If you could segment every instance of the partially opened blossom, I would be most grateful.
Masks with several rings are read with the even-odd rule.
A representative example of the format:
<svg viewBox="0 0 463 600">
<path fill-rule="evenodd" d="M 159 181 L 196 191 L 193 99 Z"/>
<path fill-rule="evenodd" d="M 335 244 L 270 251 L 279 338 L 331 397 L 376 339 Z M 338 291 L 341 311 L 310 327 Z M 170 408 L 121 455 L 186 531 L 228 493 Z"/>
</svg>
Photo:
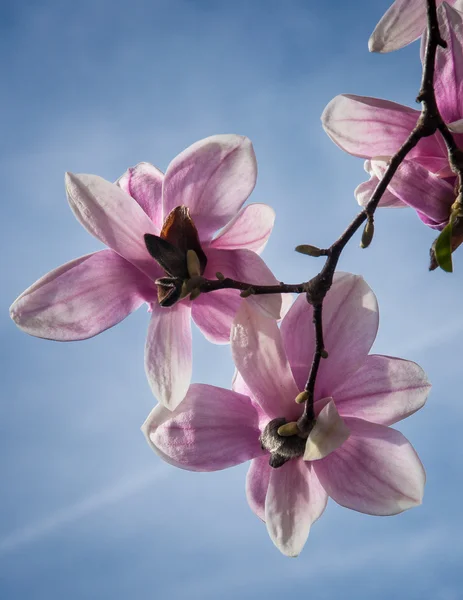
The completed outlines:
<svg viewBox="0 0 463 600">
<path fill-rule="evenodd" d="M 172 410 L 182 400 L 189 386 L 192 366 L 191 317 L 206 337 L 214 343 L 229 342 L 231 323 L 242 300 L 237 290 L 222 290 L 198 296 L 194 283 L 202 276 L 214 279 L 217 272 L 239 280 L 259 284 L 272 284 L 277 281 L 258 254 L 265 246 L 274 224 L 274 211 L 265 204 L 243 205 L 255 186 L 257 170 L 254 152 L 249 139 L 235 135 L 219 135 L 202 140 L 189 147 L 171 162 L 165 175 L 149 163 L 141 163 L 130 169 L 114 184 L 94 175 L 66 175 L 66 189 L 69 202 L 76 217 L 86 229 L 109 248 L 74 260 L 45 275 L 23 293 L 11 306 L 10 313 L 17 325 L 31 335 L 59 341 L 71 341 L 89 338 L 115 325 L 144 303 L 148 303 L 151 314 L 145 353 L 146 372 L 153 391 L 160 402 Z M 278 319 L 281 307 L 281 295 L 267 295 L 248 299 L 259 304 L 261 310 Z"/>
<path fill-rule="evenodd" d="M 373 515 L 394 515 L 421 503 L 425 479 L 423 467 L 414 449 L 403 435 L 389 426 L 412 414 L 424 405 L 430 386 L 422 369 L 415 363 L 397 358 L 368 354 L 378 329 L 378 311 L 375 295 L 361 277 L 338 273 L 324 303 L 324 333 L 328 358 L 322 361 L 315 388 L 315 422 L 308 438 L 298 434 L 296 422 L 303 412 L 303 406 L 294 402 L 304 388 L 314 349 L 312 309 L 301 294 L 282 321 L 281 327 L 248 304 L 241 305 L 232 330 L 231 345 L 237 370 L 232 391 L 198 383 L 191 386 L 183 403 L 172 413 L 160 405 L 152 410 L 143 427 L 148 442 L 158 455 L 173 466 L 195 471 L 211 471 L 223 469 L 251 460 L 246 485 L 248 501 L 252 509 L 266 524 L 271 539 L 284 554 L 295 557 L 302 550 L 313 522 L 321 516 L 330 497 L 342 506 Z"/>
<path fill-rule="evenodd" d="M 369 51 L 375 52 L 387 53 L 401 48 L 418 39 L 426 28 L 426 15 L 427 5 L 426 0 L 395 0 L 378 23 L 369 40 Z M 456 9 L 463 10 L 463 0 L 446 0 L 448 5 L 454 5 Z M 436 0 L 436 5 L 438 6 L 443 3 L 443 0 Z"/>
<path fill-rule="evenodd" d="M 322 122 L 326 132 L 339 147 L 355 156 L 366 158 L 365 169 L 371 178 L 357 187 L 355 194 L 360 205 L 365 206 L 385 171 L 391 156 L 395 154 L 415 126 L 420 115 L 420 111 L 385 100 L 351 95 L 341 95 L 334 98 L 326 107 L 322 116 Z M 421 139 L 399 167 L 379 204 L 385 207 L 402 207 L 409 206 L 415 209 L 420 219 L 430 227 L 440 231 L 448 224 L 452 206 L 456 198 L 456 177 L 449 165 L 447 149 L 439 132 L 431 136 Z M 438 48 L 434 84 L 437 103 L 443 119 L 449 126 L 459 147 L 463 147 L 463 15 L 444 2 L 437 11 L 441 36 L 449 42 L 446 49 Z M 451 245 L 454 250 L 461 241 L 456 233 Z"/>
</svg>

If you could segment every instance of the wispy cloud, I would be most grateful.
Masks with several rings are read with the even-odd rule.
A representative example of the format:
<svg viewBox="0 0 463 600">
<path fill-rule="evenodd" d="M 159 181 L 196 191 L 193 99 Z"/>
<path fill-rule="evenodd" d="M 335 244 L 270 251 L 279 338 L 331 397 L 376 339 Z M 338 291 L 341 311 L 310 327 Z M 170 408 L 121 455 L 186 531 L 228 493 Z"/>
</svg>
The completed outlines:
<svg viewBox="0 0 463 600">
<path fill-rule="evenodd" d="M 11 533 L 0 539 L 0 556 L 7 554 L 35 542 L 57 530 L 61 527 L 99 511 L 106 507 L 123 501 L 138 493 L 148 487 L 154 482 L 165 476 L 167 470 L 164 466 L 149 472 L 143 471 L 135 476 L 122 478 L 113 485 L 95 493 L 70 506 L 64 508 L 38 522 L 30 524 Z"/>
</svg>

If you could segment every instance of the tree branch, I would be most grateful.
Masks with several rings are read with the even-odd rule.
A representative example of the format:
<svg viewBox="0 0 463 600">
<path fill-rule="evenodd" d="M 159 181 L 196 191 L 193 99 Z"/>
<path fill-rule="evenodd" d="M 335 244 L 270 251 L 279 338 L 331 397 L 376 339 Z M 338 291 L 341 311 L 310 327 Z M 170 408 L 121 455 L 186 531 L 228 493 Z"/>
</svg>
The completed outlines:
<svg viewBox="0 0 463 600">
<path fill-rule="evenodd" d="M 286 284 L 282 283 L 268 286 L 241 282 L 228 278 L 221 277 L 216 280 L 203 279 L 199 286 L 202 293 L 229 288 L 242 290 L 242 295 L 280 293 L 306 293 L 308 302 L 313 306 L 313 320 L 315 331 L 316 343 L 313 358 L 305 388 L 308 396 L 302 417 L 298 421 L 299 430 L 305 434 L 313 427 L 314 413 L 314 390 L 321 359 L 329 357 L 324 347 L 322 315 L 323 301 L 332 284 L 335 271 L 343 249 L 365 221 L 369 222 L 371 226 L 366 246 L 372 238 L 373 216 L 382 197 L 396 172 L 406 157 L 421 139 L 432 135 L 439 131 L 443 138 L 447 148 L 450 166 L 458 178 L 457 204 L 463 215 L 463 152 L 459 149 L 451 132 L 440 114 L 435 96 L 434 79 L 436 55 L 438 47 L 446 48 L 447 44 L 441 37 L 437 17 L 436 0 L 425 0 L 427 4 L 427 35 L 425 55 L 420 90 L 416 100 L 422 104 L 422 110 L 415 127 L 400 148 L 391 158 L 383 177 L 378 183 L 368 203 L 336 241 L 327 249 L 320 250 L 311 246 L 305 246 L 313 250 L 312 256 L 328 256 L 319 274 L 309 281 L 298 284 Z"/>
</svg>

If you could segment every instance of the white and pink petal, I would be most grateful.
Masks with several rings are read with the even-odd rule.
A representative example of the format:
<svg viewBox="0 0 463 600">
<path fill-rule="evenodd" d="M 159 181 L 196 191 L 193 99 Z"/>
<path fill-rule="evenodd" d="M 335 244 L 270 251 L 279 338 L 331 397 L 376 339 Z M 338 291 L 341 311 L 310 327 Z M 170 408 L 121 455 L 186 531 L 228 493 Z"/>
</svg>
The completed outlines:
<svg viewBox="0 0 463 600">
<path fill-rule="evenodd" d="M 260 256 L 248 249 L 225 250 L 209 248 L 207 252 L 208 262 L 204 276 L 210 279 L 215 279 L 217 271 L 222 273 L 226 277 L 247 283 L 261 285 L 276 285 L 278 281 Z M 291 301 L 288 295 L 276 294 L 265 294 L 261 295 L 252 295 L 247 299 L 265 314 L 275 319 L 281 318 L 287 309 L 287 303 Z M 239 297 L 239 290 L 232 290 Z M 211 303 L 215 292 L 211 292 Z"/>
<path fill-rule="evenodd" d="M 455 199 L 454 187 L 447 181 L 435 175 L 414 161 L 404 160 L 395 173 L 388 188 L 398 199 L 427 217 L 429 222 L 436 228 L 441 228 L 448 220 L 451 206 Z M 388 165 L 387 160 L 376 158 L 371 163 L 373 171 L 379 179 L 383 177 Z"/>
<path fill-rule="evenodd" d="M 346 152 L 355 156 L 366 158 L 372 158 L 376 156 L 391 156 L 395 154 L 414 128 L 420 115 L 419 111 L 390 101 L 369 97 L 345 94 L 336 96 L 326 107 L 321 117 L 323 127 L 333 142 Z M 422 139 L 419 144 L 409 153 L 408 157 L 421 163 L 435 171 L 439 171 L 447 162 L 447 155 L 444 144 L 436 134 Z"/>
<path fill-rule="evenodd" d="M 397 514 L 420 504 L 423 497 L 425 481 L 425 472 L 416 452 L 406 438 L 399 432 L 389 427 L 353 418 L 346 418 L 345 422 L 350 431 L 350 437 L 340 448 L 321 460 L 314 462 L 313 466 L 322 485 L 330 497 L 342 506 L 367 514 L 382 516 Z"/>
<path fill-rule="evenodd" d="M 370 180 L 362 183 L 355 189 L 354 194 L 360 206 L 364 207 L 368 204 L 372 197 L 374 192 L 380 181 L 373 171 L 371 163 L 371 160 L 366 160 L 364 167 L 366 171 L 370 176 Z M 386 189 L 382 196 L 378 205 L 379 207 L 390 208 L 404 208 L 408 206 L 399 199 L 388 189 Z"/>
<path fill-rule="evenodd" d="M 77 175 L 67 173 L 65 178 L 66 190 L 70 206 L 79 222 L 94 236 L 134 265 L 154 280 L 160 276 L 160 269 L 147 251 L 144 240 L 144 234 L 149 233 L 156 235 L 160 232 L 137 202 L 117 185 L 109 182 L 98 176 L 81 174 Z"/>
<path fill-rule="evenodd" d="M 246 494 L 249 506 L 252 510 L 261 520 L 265 522 L 265 502 L 270 480 L 271 473 L 273 469 L 269 463 L 269 454 L 265 453 L 263 456 L 253 459 L 248 470 L 246 480 Z"/>
<path fill-rule="evenodd" d="M 299 391 L 294 380 L 288 360 L 285 353 L 279 328 L 275 320 L 264 316 L 261 312 L 254 309 L 246 300 L 241 305 L 233 325 L 231 333 L 231 346 L 234 362 L 247 387 L 251 390 L 252 396 L 259 404 L 270 419 L 281 417 L 283 410 L 287 418 L 297 417 L 300 413 L 300 408 L 294 401 Z"/>
<path fill-rule="evenodd" d="M 40 279 L 19 296 L 10 309 L 10 314 L 17 326 L 27 333 L 38 337 L 60 341 L 74 341 L 90 338 L 115 325 L 145 302 L 151 302 L 156 296 L 156 286 L 152 281 L 130 263 L 111 250 L 103 250 L 73 260 L 52 271 Z"/>
<path fill-rule="evenodd" d="M 239 212 L 223 229 L 211 242 L 211 247 L 219 249 L 229 250 L 236 249 L 247 249 L 259 253 L 263 251 L 273 229 L 275 218 L 275 212 L 270 206 L 263 204 L 251 204 L 242 208 Z"/>
<path fill-rule="evenodd" d="M 328 353 L 328 359 L 322 360 L 318 373 L 315 393 L 317 398 L 325 398 L 333 395 L 333 390 L 355 372 L 365 360 L 376 336 L 379 320 L 377 301 L 373 292 L 362 277 L 346 273 L 339 272 L 335 274 L 332 286 L 327 294 L 323 304 L 323 322 L 325 349 Z M 300 389 L 304 389 L 314 352 L 314 328 L 312 320 L 313 310 L 301 294 L 296 300 L 281 324 L 281 332 L 287 357 L 290 363 L 296 382 Z"/>
<path fill-rule="evenodd" d="M 279 468 L 271 470 L 265 502 L 265 520 L 270 537 L 278 549 L 284 554 L 291 557 L 299 555 L 308 537 L 312 523 L 316 521 L 324 511 L 327 503 L 328 497 L 320 482 L 312 465 L 301 460 L 291 460 Z"/>
<path fill-rule="evenodd" d="M 409 44 L 418 39 L 426 28 L 426 3 L 421 0 L 395 0 L 377 24 L 369 40 L 368 44 L 370 52 L 378 52 L 385 53 L 397 50 Z M 440 4 L 443 0 L 437 0 L 436 4 Z"/>
<path fill-rule="evenodd" d="M 452 122 L 461 119 L 463 115 L 463 102 L 462 98 L 463 90 L 463 27 L 462 14 L 450 6 L 453 2 L 445 1 L 439 7 L 437 12 L 440 36 L 447 42 L 447 48 L 437 48 L 435 64 L 434 87 L 439 110 L 445 122 Z M 422 40 L 421 50 L 422 60 L 424 60 L 424 53 L 427 41 L 427 31 L 425 31 Z M 458 2 L 459 7 L 463 10 L 463 2 Z"/>
<path fill-rule="evenodd" d="M 192 344 L 191 321 L 191 309 L 189 303 L 180 302 L 169 308 L 162 307 L 156 302 L 152 302 L 152 313 L 147 336 L 145 351 L 145 369 L 152 392 L 159 402 L 170 410 L 174 410 L 184 398 L 189 388 L 192 372 Z"/>
<path fill-rule="evenodd" d="M 424 406 L 431 387 L 424 371 L 419 365 L 411 361 L 380 355 L 369 355 L 359 369 L 332 391 L 338 410 L 343 417 L 356 417 L 368 421 L 384 425 L 390 425 L 406 418 Z"/>
<path fill-rule="evenodd" d="M 214 471 L 224 469 L 254 459 L 264 454 L 259 441 L 260 432 L 257 425 L 258 418 L 256 409 L 248 398 L 230 390 L 202 384 L 192 384 L 183 402 L 172 412 L 160 405 L 154 408 L 143 425 L 142 429 L 151 448 L 168 463 L 180 468 L 195 471 Z"/>
<path fill-rule="evenodd" d="M 177 206 L 183 205 L 187 206 L 203 242 L 211 240 L 215 232 L 225 226 L 238 212 L 254 188 L 257 176 L 257 164 L 252 144 L 248 138 L 237 135 L 215 135 L 197 142 L 178 155 L 169 165 L 165 175 L 163 187 L 163 212 L 164 218 Z"/>
<path fill-rule="evenodd" d="M 138 203 L 160 231 L 162 227 L 162 186 L 164 175 L 159 169 L 147 162 L 142 162 L 128 169 L 116 182 L 119 187 L 137 201 Z"/>
<path fill-rule="evenodd" d="M 213 343 L 220 344 L 229 343 L 231 327 L 242 300 L 237 290 L 224 289 L 215 291 L 207 294 L 202 294 L 192 302 L 192 317 L 195 323 L 206 338 Z"/>
</svg>

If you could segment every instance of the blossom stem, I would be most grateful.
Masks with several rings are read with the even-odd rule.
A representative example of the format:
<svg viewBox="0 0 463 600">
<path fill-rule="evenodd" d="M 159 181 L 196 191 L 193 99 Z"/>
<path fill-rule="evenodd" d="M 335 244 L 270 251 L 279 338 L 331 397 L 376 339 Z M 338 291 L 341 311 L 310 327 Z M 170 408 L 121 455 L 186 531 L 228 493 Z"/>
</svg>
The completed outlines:
<svg viewBox="0 0 463 600">
<path fill-rule="evenodd" d="M 302 432 L 307 431 L 313 426 L 314 412 L 313 408 L 315 383 L 322 357 L 326 356 L 323 339 L 322 307 L 325 296 L 331 288 L 335 271 L 343 249 L 366 220 L 372 219 L 382 197 L 396 172 L 409 153 L 422 138 L 428 137 L 439 131 L 443 138 L 447 148 L 450 165 L 458 177 L 458 198 L 463 206 L 463 151 L 459 149 L 451 132 L 440 114 L 435 96 L 434 81 L 436 54 L 439 46 L 445 48 L 447 44 L 440 34 L 437 16 L 436 0 L 426 0 L 427 8 L 427 36 L 421 84 L 417 99 L 422 105 L 421 113 L 414 128 L 397 152 L 390 158 L 388 166 L 382 178 L 378 183 L 367 205 L 354 219 L 338 239 L 328 248 L 320 254 L 327 257 L 324 265 L 319 274 L 309 281 L 294 285 L 281 283 L 267 286 L 241 282 L 228 278 L 216 281 L 204 280 L 200 287 L 202 292 L 208 292 L 220 289 L 231 288 L 255 294 L 290 293 L 306 293 L 308 302 L 313 306 L 313 321 L 315 329 L 316 345 L 305 388 L 308 393 L 303 415 L 298 421 L 298 425 Z"/>
<path fill-rule="evenodd" d="M 275 294 L 288 293 L 294 293 L 298 294 L 306 292 L 306 287 L 307 283 L 293 284 L 286 284 L 282 282 L 271 285 L 259 285 L 252 283 L 238 281 L 231 278 L 226 277 L 222 279 L 212 280 L 203 278 L 201 283 L 198 286 L 202 293 L 207 293 L 222 289 L 236 289 L 245 292 L 250 292 L 249 295 Z"/>
</svg>

